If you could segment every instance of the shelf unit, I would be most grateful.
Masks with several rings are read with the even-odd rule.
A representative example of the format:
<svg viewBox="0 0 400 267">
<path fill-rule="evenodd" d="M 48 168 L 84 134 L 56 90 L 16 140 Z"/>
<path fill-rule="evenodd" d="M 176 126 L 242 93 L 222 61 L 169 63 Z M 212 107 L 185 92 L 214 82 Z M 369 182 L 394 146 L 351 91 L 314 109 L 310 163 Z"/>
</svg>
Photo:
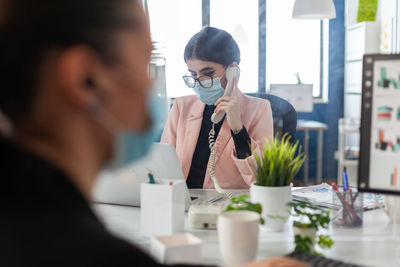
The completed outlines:
<svg viewBox="0 0 400 267">
<path fill-rule="evenodd" d="M 359 136 L 360 121 L 358 119 L 341 118 L 339 121 L 338 147 L 338 151 L 336 152 L 335 157 L 338 161 L 338 177 L 337 184 L 342 185 L 343 183 L 343 173 L 344 167 L 346 167 L 349 180 L 349 184 L 352 186 L 357 186 L 358 159 L 350 159 L 346 158 L 346 151 L 350 149 L 352 151 L 359 151 L 358 146 L 349 146 L 346 142 L 348 135 L 354 135 Z"/>
<path fill-rule="evenodd" d="M 364 54 L 375 53 L 379 53 L 381 26 L 379 8 L 376 17 L 376 21 L 372 22 L 357 22 L 358 0 L 346 0 L 345 5 L 345 74 L 344 97 L 344 117 L 349 118 L 360 119 L 361 115 L 362 74 L 362 60 Z M 359 146 L 359 137 L 356 135 L 350 135 L 346 137 L 345 144 L 351 146 Z"/>
<path fill-rule="evenodd" d="M 345 73 L 344 96 L 344 118 L 349 119 L 359 120 L 361 116 L 362 75 L 362 60 L 364 54 L 382 53 L 386 54 L 393 53 L 400 53 L 400 0 L 390 0 L 378 1 L 378 8 L 375 21 L 357 23 L 357 17 L 359 0 L 345 0 Z M 349 180 L 356 184 L 358 172 L 358 160 L 344 160 L 344 147 L 351 147 L 355 148 L 359 146 L 359 134 L 339 130 L 339 139 L 338 150 L 335 155 L 338 162 L 338 184 L 342 183 L 343 166 L 347 166 Z"/>
<path fill-rule="evenodd" d="M 375 21 L 357 23 L 357 17 L 359 0 L 345 0 L 345 75 L 344 98 L 344 118 L 351 118 L 360 119 L 361 113 L 362 77 L 362 59 L 364 54 L 383 53 L 387 54 L 394 53 L 400 53 L 400 0 L 390 0 L 378 1 L 378 8 Z M 359 139 L 346 140 L 353 145 L 359 145 Z"/>
<path fill-rule="evenodd" d="M 338 146 L 338 150 L 335 154 L 335 157 L 338 161 L 338 184 L 341 185 L 343 177 L 343 170 L 346 166 L 349 179 L 349 183 L 353 186 L 357 184 L 358 166 L 358 159 L 350 160 L 345 158 L 346 154 L 346 149 L 359 150 L 359 121 L 361 117 L 362 74 L 362 62 L 364 54 L 379 53 L 380 49 L 381 20 L 380 7 L 378 7 L 378 11 L 376 15 L 376 21 L 357 23 L 358 4 L 359 0 L 345 0 L 345 73 L 344 96 L 344 118 L 339 120 Z M 348 122 L 351 126 L 345 126 Z"/>
</svg>

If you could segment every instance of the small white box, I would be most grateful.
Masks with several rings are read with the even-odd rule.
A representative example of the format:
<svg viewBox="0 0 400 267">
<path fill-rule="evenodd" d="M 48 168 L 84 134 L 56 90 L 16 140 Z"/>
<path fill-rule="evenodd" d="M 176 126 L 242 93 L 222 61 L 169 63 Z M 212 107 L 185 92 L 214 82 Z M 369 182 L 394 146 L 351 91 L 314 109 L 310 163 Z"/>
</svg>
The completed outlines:
<svg viewBox="0 0 400 267">
<path fill-rule="evenodd" d="M 170 235 L 176 233 L 184 232 L 185 206 L 185 181 L 180 180 L 162 179 L 156 179 L 156 184 L 142 183 L 141 186 L 141 231 L 143 236 L 153 236 Z"/>
<path fill-rule="evenodd" d="M 197 264 L 201 263 L 202 257 L 202 241 L 195 236 L 189 233 L 183 233 L 174 235 L 153 237 L 151 240 L 151 248 L 150 252 L 153 257 L 160 263 L 165 264 L 175 264 L 180 263 L 193 264 Z"/>
</svg>

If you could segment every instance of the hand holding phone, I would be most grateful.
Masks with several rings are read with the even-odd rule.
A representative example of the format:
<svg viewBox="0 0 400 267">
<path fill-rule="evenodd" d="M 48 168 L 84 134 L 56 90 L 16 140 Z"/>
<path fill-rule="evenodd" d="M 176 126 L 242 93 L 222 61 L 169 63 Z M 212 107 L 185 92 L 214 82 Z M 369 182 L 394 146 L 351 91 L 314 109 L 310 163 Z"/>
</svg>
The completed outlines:
<svg viewBox="0 0 400 267">
<path fill-rule="evenodd" d="M 239 67 L 235 66 L 232 66 L 227 68 L 225 76 L 226 76 L 227 82 L 226 88 L 223 96 L 232 96 L 234 88 L 234 78 L 236 78 L 236 83 L 239 79 L 240 75 L 240 71 Z M 216 124 L 217 123 L 221 121 L 225 114 L 225 112 L 220 112 L 219 114 L 213 113 L 211 117 L 211 121 Z"/>
</svg>

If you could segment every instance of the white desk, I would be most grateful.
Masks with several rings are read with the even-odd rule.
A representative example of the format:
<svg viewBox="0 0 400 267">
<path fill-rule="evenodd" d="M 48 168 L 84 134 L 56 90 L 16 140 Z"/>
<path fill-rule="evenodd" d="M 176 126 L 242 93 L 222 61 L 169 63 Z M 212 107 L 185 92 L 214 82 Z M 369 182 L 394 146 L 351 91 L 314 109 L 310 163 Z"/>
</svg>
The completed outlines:
<svg viewBox="0 0 400 267">
<path fill-rule="evenodd" d="M 330 228 L 329 233 L 335 242 L 334 247 L 324 252 L 327 257 L 341 260 L 349 263 L 353 263 L 366 266 L 400 266 L 400 224 L 394 225 L 388 223 L 388 219 L 382 210 L 372 210 L 364 213 L 364 227 L 357 229 L 346 229 Z M 140 208 L 100 204 L 95 204 L 94 208 L 109 230 L 116 235 L 147 250 L 150 244 L 148 238 L 144 238 L 140 233 Z M 288 222 L 283 233 L 267 233 L 260 230 L 260 238 L 257 259 L 264 259 L 289 253 L 294 249 L 292 227 Z M 203 242 L 203 264 L 220 264 L 220 254 L 218 244 L 217 230 L 200 230 L 190 229 L 186 216 L 185 231 L 190 232 L 200 238 Z"/>
</svg>

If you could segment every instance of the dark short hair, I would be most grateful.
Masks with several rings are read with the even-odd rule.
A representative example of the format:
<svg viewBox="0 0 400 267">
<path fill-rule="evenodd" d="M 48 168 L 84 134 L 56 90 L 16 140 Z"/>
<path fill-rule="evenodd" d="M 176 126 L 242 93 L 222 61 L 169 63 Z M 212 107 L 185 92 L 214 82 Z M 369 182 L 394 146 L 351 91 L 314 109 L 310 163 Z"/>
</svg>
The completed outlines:
<svg viewBox="0 0 400 267">
<path fill-rule="evenodd" d="M 110 64 L 115 58 L 113 47 L 113 38 L 115 31 L 122 27 L 135 26 L 136 22 L 131 14 L 124 14 L 128 4 L 134 0 L 0 0 L 1 7 L 0 22 L 0 110 L 15 123 L 29 114 L 33 100 L 37 93 L 39 71 L 47 52 L 54 50 L 62 50 L 75 45 L 88 45 L 98 53 L 100 58 Z"/>
<path fill-rule="evenodd" d="M 227 32 L 223 30 L 217 28 L 211 27 L 204 27 L 201 31 L 197 33 L 190 39 L 185 48 L 184 55 L 184 59 L 186 63 L 188 59 L 195 58 L 202 60 L 209 61 L 221 64 L 226 67 L 235 62 L 240 63 L 240 51 L 238 46 L 236 42 L 231 35 Z"/>
</svg>

